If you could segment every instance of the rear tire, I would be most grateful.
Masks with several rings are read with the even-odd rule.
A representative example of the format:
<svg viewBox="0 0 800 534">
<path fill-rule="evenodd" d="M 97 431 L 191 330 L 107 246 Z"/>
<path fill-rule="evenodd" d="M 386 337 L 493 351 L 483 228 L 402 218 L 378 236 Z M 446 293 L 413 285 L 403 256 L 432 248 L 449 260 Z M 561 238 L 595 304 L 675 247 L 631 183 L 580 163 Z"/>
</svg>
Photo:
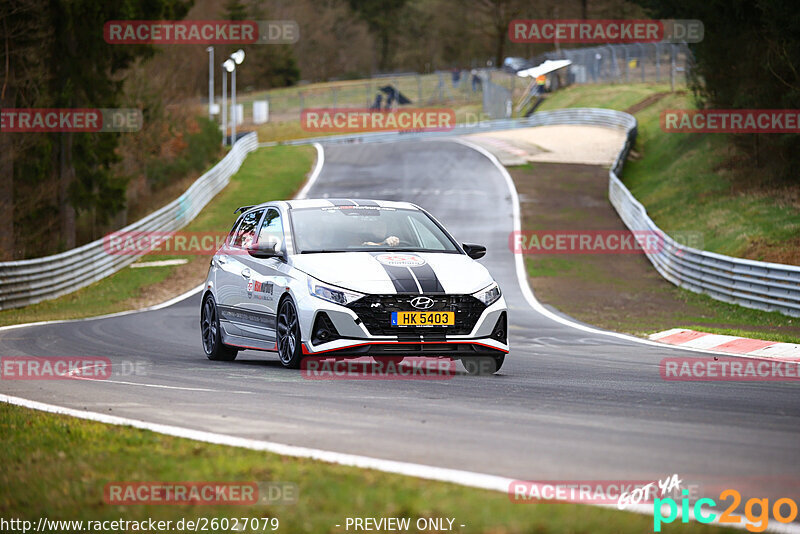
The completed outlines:
<svg viewBox="0 0 800 534">
<path fill-rule="evenodd" d="M 469 375 L 477 376 L 482 375 L 489 375 L 498 372 L 504 363 L 505 355 L 495 357 L 489 356 L 471 357 L 462 359 L 462 364 Z"/>
<path fill-rule="evenodd" d="M 215 301 L 212 295 L 208 294 L 204 300 L 201 309 L 201 319 L 200 323 L 202 344 L 208 359 L 216 361 L 234 361 L 238 353 L 238 349 L 222 344 L 221 329 Z"/>
<path fill-rule="evenodd" d="M 280 306 L 276 324 L 277 342 L 278 353 L 281 364 L 286 368 L 295 369 L 299 368 L 303 357 L 298 315 L 295 306 L 290 298 L 286 298 Z"/>
</svg>

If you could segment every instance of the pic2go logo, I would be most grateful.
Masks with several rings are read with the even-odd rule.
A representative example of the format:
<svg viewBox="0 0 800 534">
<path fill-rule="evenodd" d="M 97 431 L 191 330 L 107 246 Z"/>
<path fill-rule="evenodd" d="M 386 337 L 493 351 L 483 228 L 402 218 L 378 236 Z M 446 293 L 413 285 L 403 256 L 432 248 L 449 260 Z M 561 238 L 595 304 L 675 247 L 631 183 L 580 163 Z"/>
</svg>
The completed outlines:
<svg viewBox="0 0 800 534">
<path fill-rule="evenodd" d="M 745 503 L 744 514 L 749 523 L 744 526 L 749 532 L 762 532 L 768 528 L 770 516 L 769 498 L 751 498 Z M 672 523 L 678 516 L 678 505 L 674 499 L 670 498 L 659 499 L 655 498 L 653 504 L 654 508 L 653 512 L 654 532 L 661 532 L 661 525 Z M 741 494 L 736 490 L 728 489 L 721 492 L 719 497 L 720 501 L 724 501 L 731 497 L 732 501 L 728 507 L 719 517 L 719 524 L 739 524 L 743 521 L 740 515 L 733 513 L 738 507 L 741 502 Z M 788 498 L 781 498 L 774 501 L 772 508 L 772 518 L 781 523 L 790 523 L 797 517 L 798 511 L 797 503 Z M 708 510 L 704 512 L 703 506 L 711 507 L 716 506 L 715 500 L 708 498 L 701 498 L 694 503 L 692 510 L 695 520 L 701 523 L 711 523 L 717 519 L 717 514 Z M 681 502 L 681 522 L 688 523 L 690 506 L 688 495 L 688 490 L 683 490 Z M 669 508 L 669 515 L 665 517 L 663 513 L 665 508 Z M 781 514 L 788 507 L 788 515 Z M 754 510 L 757 506 L 759 511 L 757 515 Z"/>
</svg>

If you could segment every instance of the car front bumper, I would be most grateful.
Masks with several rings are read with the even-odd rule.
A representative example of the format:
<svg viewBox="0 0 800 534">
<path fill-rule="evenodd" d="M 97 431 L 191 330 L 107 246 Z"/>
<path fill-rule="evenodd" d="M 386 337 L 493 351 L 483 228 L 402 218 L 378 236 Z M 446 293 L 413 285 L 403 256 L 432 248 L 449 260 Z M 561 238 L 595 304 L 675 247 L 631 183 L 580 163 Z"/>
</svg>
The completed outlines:
<svg viewBox="0 0 800 534">
<path fill-rule="evenodd" d="M 361 317 L 350 308 L 315 298 L 316 310 L 305 310 L 304 318 L 301 322 L 305 324 L 302 349 L 305 355 L 323 354 L 335 357 L 382 356 L 448 356 L 458 358 L 472 356 L 499 356 L 509 352 L 507 337 L 507 309 L 503 297 L 482 310 L 469 331 L 461 331 L 457 334 L 450 334 L 445 327 L 422 329 L 411 327 L 393 331 L 391 335 L 373 335 L 367 327 Z M 326 339 L 319 339 L 320 327 L 323 323 L 334 334 Z"/>
</svg>

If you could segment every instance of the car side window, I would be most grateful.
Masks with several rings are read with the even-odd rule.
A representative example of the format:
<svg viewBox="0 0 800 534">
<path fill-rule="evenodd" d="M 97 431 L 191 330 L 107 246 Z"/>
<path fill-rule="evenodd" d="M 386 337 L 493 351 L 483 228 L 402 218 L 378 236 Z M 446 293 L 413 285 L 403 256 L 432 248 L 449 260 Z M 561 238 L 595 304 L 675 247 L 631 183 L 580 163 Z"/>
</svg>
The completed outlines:
<svg viewBox="0 0 800 534">
<path fill-rule="evenodd" d="M 418 223 L 417 221 L 410 221 L 419 238 L 421 247 L 434 250 L 447 250 L 446 245 L 441 242 L 430 230 L 423 225 Z"/>
<path fill-rule="evenodd" d="M 230 244 L 235 247 L 248 248 L 254 242 L 256 229 L 264 211 L 262 210 L 257 210 L 249 213 L 245 214 L 236 232 L 232 242 Z"/>
<path fill-rule="evenodd" d="M 258 236 L 257 243 L 273 242 L 278 243 L 279 248 L 283 246 L 284 235 L 281 216 L 279 210 L 272 208 L 268 209 L 261 226 Z"/>
</svg>

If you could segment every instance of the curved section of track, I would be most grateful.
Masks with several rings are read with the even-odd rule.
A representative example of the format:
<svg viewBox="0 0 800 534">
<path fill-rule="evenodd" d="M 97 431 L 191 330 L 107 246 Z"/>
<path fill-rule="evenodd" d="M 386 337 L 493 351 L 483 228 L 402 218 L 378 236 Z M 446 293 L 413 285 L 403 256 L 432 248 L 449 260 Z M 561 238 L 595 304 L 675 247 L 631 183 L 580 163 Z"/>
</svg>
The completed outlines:
<svg viewBox="0 0 800 534">
<path fill-rule="evenodd" d="M 684 480 L 729 485 L 747 495 L 765 497 L 796 495 L 800 474 L 800 401 L 796 384 L 665 382 L 659 376 L 658 362 L 667 355 L 695 357 L 699 354 L 571 328 L 532 309 L 519 287 L 515 261 L 507 242 L 513 227 L 513 197 L 501 172 L 485 155 L 457 142 L 435 141 L 333 146 L 325 148 L 325 166 L 308 195 L 408 200 L 428 209 L 462 241 L 487 244 L 489 252 L 483 261 L 501 285 L 508 302 L 512 351 L 499 375 L 487 377 L 458 376 L 447 381 L 307 381 L 297 372 L 282 369 L 273 354 L 243 351 L 234 363 L 206 361 L 199 344 L 199 294 L 162 309 L 121 316 L 0 331 L 0 356 L 100 356 L 143 364 L 147 375 L 116 376 L 104 381 L 2 381 L 2 393 L 57 405 L 248 438 L 523 479 L 546 480 L 653 480 L 677 472 Z"/>
</svg>

